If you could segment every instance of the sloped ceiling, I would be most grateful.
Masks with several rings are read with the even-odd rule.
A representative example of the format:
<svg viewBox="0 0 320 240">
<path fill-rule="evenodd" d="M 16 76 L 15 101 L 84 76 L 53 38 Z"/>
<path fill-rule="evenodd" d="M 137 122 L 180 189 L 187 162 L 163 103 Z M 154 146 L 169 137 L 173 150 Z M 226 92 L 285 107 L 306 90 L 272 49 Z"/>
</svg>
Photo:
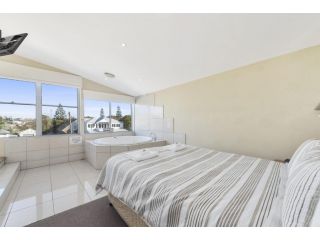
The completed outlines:
<svg viewBox="0 0 320 240">
<path fill-rule="evenodd" d="M 308 47 L 320 44 L 320 14 L 0 14 L 0 28 L 5 36 L 27 31 L 29 35 L 15 54 L 76 74 L 134 96 L 145 94 L 225 71 Z M 111 72 L 117 76 L 113 79 L 106 79 L 103 72 Z"/>
</svg>

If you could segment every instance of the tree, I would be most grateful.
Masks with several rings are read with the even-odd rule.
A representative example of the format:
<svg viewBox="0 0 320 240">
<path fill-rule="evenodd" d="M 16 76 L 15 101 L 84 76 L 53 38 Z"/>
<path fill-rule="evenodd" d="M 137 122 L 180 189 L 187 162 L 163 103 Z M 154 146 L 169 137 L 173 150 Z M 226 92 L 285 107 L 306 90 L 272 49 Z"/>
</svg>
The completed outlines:
<svg viewBox="0 0 320 240">
<path fill-rule="evenodd" d="M 100 113 L 100 118 L 104 118 L 105 117 L 104 110 L 105 109 L 101 108 Z"/>
<path fill-rule="evenodd" d="M 117 106 L 116 117 L 118 120 L 122 117 L 122 113 L 120 107 L 121 106 Z"/>
<path fill-rule="evenodd" d="M 2 116 L 0 116 L 0 128 L 3 128 L 5 124 L 5 122 Z"/>
<path fill-rule="evenodd" d="M 124 128 L 128 130 L 129 132 L 131 129 L 131 117 L 130 115 L 126 115 L 119 120 L 122 122 L 123 122 Z"/>
<path fill-rule="evenodd" d="M 66 120 L 67 116 L 66 118 L 66 113 L 61 104 L 59 104 L 56 110 L 54 117 L 55 120 Z"/>
</svg>

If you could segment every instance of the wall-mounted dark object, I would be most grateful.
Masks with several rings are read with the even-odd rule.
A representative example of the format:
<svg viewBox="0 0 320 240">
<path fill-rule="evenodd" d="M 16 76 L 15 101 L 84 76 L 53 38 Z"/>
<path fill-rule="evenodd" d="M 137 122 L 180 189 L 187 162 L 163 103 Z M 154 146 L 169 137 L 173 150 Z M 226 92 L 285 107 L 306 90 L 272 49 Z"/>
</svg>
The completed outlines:
<svg viewBox="0 0 320 240">
<path fill-rule="evenodd" d="M 11 36 L 3 37 L 2 38 L 1 31 L 0 29 L 0 56 L 3 56 L 13 54 L 24 40 L 27 36 L 29 34 L 25 33 L 19 34 Z"/>
</svg>

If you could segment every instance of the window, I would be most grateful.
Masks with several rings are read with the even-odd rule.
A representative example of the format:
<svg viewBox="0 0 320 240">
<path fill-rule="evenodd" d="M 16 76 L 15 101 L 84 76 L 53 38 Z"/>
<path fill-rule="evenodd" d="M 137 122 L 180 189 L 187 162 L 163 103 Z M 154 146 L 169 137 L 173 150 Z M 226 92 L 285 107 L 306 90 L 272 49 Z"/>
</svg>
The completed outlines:
<svg viewBox="0 0 320 240">
<path fill-rule="evenodd" d="M 84 104 L 84 125 L 85 133 L 95 133 L 113 131 L 131 131 L 131 104 L 125 103 L 111 103 L 107 101 L 97 100 L 85 99 Z"/>
<path fill-rule="evenodd" d="M 2 78 L 0 78 L 0 137 L 36 136 L 36 87 L 35 83 L 14 80 Z"/>
<path fill-rule="evenodd" d="M 78 133 L 78 92 L 77 88 L 59 86 L 46 84 L 42 84 L 42 135 L 67 134 L 74 134 Z"/>
<path fill-rule="evenodd" d="M 85 133 L 92 133 L 107 132 L 111 130 L 110 126 L 109 109 L 109 102 L 105 101 L 97 100 L 92 100 L 86 99 L 84 102 L 84 125 Z"/>
<path fill-rule="evenodd" d="M 111 120 L 113 124 L 113 131 L 131 131 L 132 127 L 131 118 L 132 120 L 131 108 L 131 104 L 127 103 L 116 103 L 112 102 L 111 105 Z"/>
</svg>

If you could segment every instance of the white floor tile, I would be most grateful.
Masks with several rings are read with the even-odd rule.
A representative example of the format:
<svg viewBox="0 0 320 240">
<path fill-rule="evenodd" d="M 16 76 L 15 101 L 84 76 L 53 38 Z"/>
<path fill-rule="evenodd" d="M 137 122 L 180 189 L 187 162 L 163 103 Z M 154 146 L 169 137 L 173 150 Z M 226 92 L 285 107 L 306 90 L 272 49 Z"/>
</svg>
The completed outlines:
<svg viewBox="0 0 320 240">
<path fill-rule="evenodd" d="M 74 170 L 77 175 L 81 180 L 85 180 L 94 178 L 98 178 L 100 171 L 95 169 L 86 161 L 78 161 L 71 164 Z"/>
<path fill-rule="evenodd" d="M 76 161 L 73 162 L 42 167 L 21 171 L 14 185 L 4 206 L 0 211 L 0 226 L 24 226 L 39 220 L 86 203 L 90 201 L 108 195 L 105 191 L 95 195 L 95 186 L 99 172 L 92 167 L 87 161 Z"/>
<path fill-rule="evenodd" d="M 78 206 L 88 202 L 90 201 L 90 199 L 86 192 L 84 191 L 81 192 L 73 193 L 60 198 L 54 199 L 54 210 L 55 214 L 59 213 L 64 211 Z"/>
<path fill-rule="evenodd" d="M 27 197 L 39 194 L 45 194 L 49 192 L 51 192 L 51 182 L 44 181 L 44 182 L 39 181 L 38 183 L 32 184 L 27 184 L 23 181 L 18 192 L 17 197 L 18 198 L 23 197 Z"/>
<path fill-rule="evenodd" d="M 70 194 L 79 192 L 83 192 L 84 189 L 83 188 L 79 181 L 77 180 L 76 182 L 69 184 L 62 184 L 59 186 L 56 185 L 53 189 L 53 199 L 59 198 Z"/>
<path fill-rule="evenodd" d="M 61 175 L 60 177 L 58 173 L 56 176 L 52 176 L 52 188 L 55 189 L 63 188 L 63 187 L 76 184 L 80 184 L 80 182 L 76 175 L 73 173 L 69 175 Z"/>
<path fill-rule="evenodd" d="M 62 163 L 64 164 L 60 164 L 52 165 L 50 167 L 50 172 L 52 173 L 59 172 L 63 173 L 72 171 L 72 169 L 69 163 Z"/>
<path fill-rule="evenodd" d="M 39 205 L 45 202 L 52 201 L 52 198 L 53 200 L 51 189 L 50 191 L 39 193 L 37 193 L 25 196 L 17 196 L 17 197 L 13 204 L 11 211 L 12 212 L 26 208 L 33 206 Z"/>
<path fill-rule="evenodd" d="M 97 199 L 103 197 L 107 195 L 107 192 L 104 190 L 102 191 L 98 194 L 96 194 L 95 188 L 97 180 L 97 178 L 93 178 L 88 180 L 83 180 L 82 183 L 84 187 L 85 190 L 88 194 L 91 199 Z"/>
<path fill-rule="evenodd" d="M 39 205 L 23 209 L 23 210 L 18 211 L 11 213 L 10 214 L 7 221 L 5 226 L 16 226 L 14 227 L 20 226 L 24 226 L 42 219 L 53 215 L 54 214 L 52 201 L 51 201 Z"/>
<path fill-rule="evenodd" d="M 45 166 L 43 167 L 35 168 L 26 170 L 24 171 L 27 177 L 28 176 L 41 176 L 46 177 L 48 173 L 50 170 L 49 166 Z"/>
</svg>

